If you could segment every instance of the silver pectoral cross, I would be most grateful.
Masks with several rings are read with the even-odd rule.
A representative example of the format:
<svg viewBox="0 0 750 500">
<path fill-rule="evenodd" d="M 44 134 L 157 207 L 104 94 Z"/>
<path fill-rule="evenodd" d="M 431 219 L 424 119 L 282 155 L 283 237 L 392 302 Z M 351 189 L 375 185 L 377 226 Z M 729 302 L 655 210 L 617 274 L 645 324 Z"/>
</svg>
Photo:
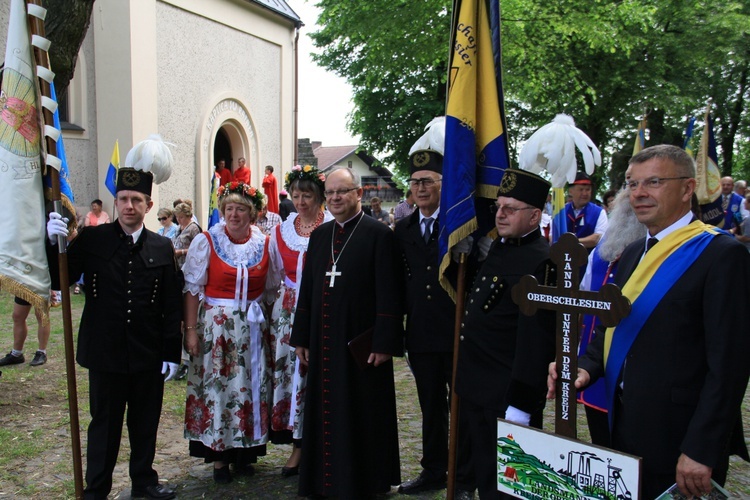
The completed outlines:
<svg viewBox="0 0 750 500">
<path fill-rule="evenodd" d="M 326 276 L 330 277 L 329 287 L 334 287 L 335 281 L 336 276 L 341 276 L 341 272 L 337 272 L 336 270 L 336 266 L 335 262 L 332 266 L 331 271 L 324 273 L 327 275 Z"/>
</svg>

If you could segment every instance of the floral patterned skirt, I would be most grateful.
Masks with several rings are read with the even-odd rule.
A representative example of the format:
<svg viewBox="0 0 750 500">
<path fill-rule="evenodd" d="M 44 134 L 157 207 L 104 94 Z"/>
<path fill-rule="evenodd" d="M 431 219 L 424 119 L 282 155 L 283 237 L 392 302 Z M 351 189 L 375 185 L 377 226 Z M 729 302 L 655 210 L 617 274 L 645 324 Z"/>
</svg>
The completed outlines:
<svg viewBox="0 0 750 500">
<path fill-rule="evenodd" d="M 271 369 L 267 336 L 263 334 L 264 323 L 248 321 L 248 314 L 233 307 L 209 305 L 201 302 L 199 310 L 197 330 L 202 354 L 191 359 L 187 379 L 187 395 L 184 436 L 188 439 L 201 442 L 212 450 L 219 451 L 232 448 L 247 448 L 265 444 L 268 440 L 268 420 L 271 391 Z M 254 304 L 255 318 L 262 317 L 258 304 Z"/>
<path fill-rule="evenodd" d="M 292 431 L 292 439 L 302 439 L 302 420 L 306 382 L 307 368 L 298 363 L 294 348 L 289 345 L 294 316 L 294 312 L 296 300 L 296 289 L 287 286 L 282 284 L 279 297 L 274 304 L 271 316 L 270 335 L 270 342 L 274 348 L 273 395 L 273 400 L 271 426 L 273 431 Z"/>
</svg>

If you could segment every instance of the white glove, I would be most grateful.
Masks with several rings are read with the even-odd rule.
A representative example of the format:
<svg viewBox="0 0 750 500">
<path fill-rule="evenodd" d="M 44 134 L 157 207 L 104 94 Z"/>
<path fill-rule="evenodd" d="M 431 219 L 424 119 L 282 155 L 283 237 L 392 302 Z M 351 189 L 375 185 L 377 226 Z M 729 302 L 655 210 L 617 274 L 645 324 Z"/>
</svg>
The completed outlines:
<svg viewBox="0 0 750 500">
<path fill-rule="evenodd" d="M 522 425 L 529 426 L 530 420 L 531 415 L 519 409 L 512 406 L 508 406 L 506 410 L 505 419 L 514 423 Z"/>
<path fill-rule="evenodd" d="M 48 238 L 52 245 L 56 245 L 57 243 L 58 236 L 64 236 L 66 239 L 69 233 L 67 227 L 68 219 L 63 217 L 58 213 L 53 211 L 49 213 L 49 218 L 46 227 Z"/>
<path fill-rule="evenodd" d="M 468 236 L 457 243 L 451 250 L 451 256 L 454 261 L 459 262 L 460 259 L 459 254 L 470 254 L 473 246 L 473 240 L 472 236 Z"/>
<path fill-rule="evenodd" d="M 492 238 L 485 236 L 480 238 L 477 244 L 478 249 L 479 253 L 478 260 L 482 261 L 486 259 L 490 248 L 493 242 Z"/>
<path fill-rule="evenodd" d="M 164 361 L 162 365 L 161 373 L 166 374 L 165 379 L 164 377 L 165 382 L 173 379 L 178 369 L 178 364 L 166 361 Z"/>
</svg>

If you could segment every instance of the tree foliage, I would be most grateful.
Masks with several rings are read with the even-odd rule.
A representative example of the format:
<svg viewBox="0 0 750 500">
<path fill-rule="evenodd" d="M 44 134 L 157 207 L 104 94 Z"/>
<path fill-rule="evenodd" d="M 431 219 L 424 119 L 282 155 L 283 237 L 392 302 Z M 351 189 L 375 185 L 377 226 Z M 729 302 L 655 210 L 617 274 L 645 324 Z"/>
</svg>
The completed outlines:
<svg viewBox="0 0 750 500">
<path fill-rule="evenodd" d="M 681 143 L 682 130 L 689 115 L 701 115 L 708 101 L 712 101 L 725 172 L 732 171 L 735 150 L 739 161 L 746 162 L 750 120 L 747 108 L 750 53 L 750 14 L 747 2 L 720 0 L 557 0 L 502 0 L 503 72 L 510 144 L 516 147 L 536 129 L 561 112 L 569 113 L 602 151 L 607 163 L 631 150 L 637 124 L 644 114 L 649 116 L 651 142 Z M 354 107 L 348 125 L 350 130 L 363 138 L 362 146 L 381 155 L 390 166 L 404 165 L 410 145 L 432 117 L 444 113 L 451 5 L 447 0 L 406 1 L 321 0 L 320 30 L 312 35 L 314 43 L 322 52 L 315 58 L 320 65 L 346 78 L 353 85 Z M 612 184 L 622 175 L 621 168 L 608 172 Z"/>
<path fill-rule="evenodd" d="M 55 73 L 55 84 L 58 95 L 63 95 L 74 74 L 78 53 L 89 26 L 94 0 L 46 0 L 45 5 L 49 11 L 45 20 L 45 29 L 47 37 L 52 43 L 49 51 L 51 70 Z"/>
</svg>

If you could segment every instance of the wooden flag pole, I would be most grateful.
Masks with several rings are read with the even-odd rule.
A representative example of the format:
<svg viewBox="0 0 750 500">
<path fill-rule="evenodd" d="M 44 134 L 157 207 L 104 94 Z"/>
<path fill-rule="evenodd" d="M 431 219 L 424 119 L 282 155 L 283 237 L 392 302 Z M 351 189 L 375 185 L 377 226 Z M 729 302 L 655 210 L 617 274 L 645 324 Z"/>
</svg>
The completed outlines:
<svg viewBox="0 0 750 500">
<path fill-rule="evenodd" d="M 462 253 L 459 258 L 459 265 L 457 273 L 456 298 L 456 306 L 454 330 L 454 342 L 453 359 L 451 383 L 451 391 L 449 431 L 448 478 L 446 500 L 453 500 L 455 493 L 456 459 L 457 452 L 458 434 L 459 398 L 455 391 L 456 371 L 458 360 L 460 341 L 460 336 L 462 313 L 464 308 L 465 294 L 466 254 Z"/>
<path fill-rule="evenodd" d="M 83 499 L 82 453 L 81 449 L 78 404 L 72 323 L 66 242 L 64 238 L 60 238 L 58 245 L 59 252 L 58 257 L 60 286 L 62 295 L 62 308 L 65 352 L 71 439 L 75 490 L 76 499 Z M 52 196 L 55 211 L 62 214 L 62 208 L 59 173 L 54 167 L 46 166 L 50 169 Z M 32 15 L 28 15 L 30 34 L 45 38 L 44 20 Z M 49 57 L 46 51 L 37 47 L 33 47 L 35 62 L 45 68 L 50 69 Z M 47 154 L 57 156 L 57 150 L 56 141 L 46 136 L 46 148 Z M 50 97 L 50 84 L 42 78 L 38 78 L 41 95 Z M 43 107 L 43 124 L 53 124 L 53 113 Z M 42 7 L 41 0 L 27 0 L 27 11 L 30 4 Z"/>
</svg>

